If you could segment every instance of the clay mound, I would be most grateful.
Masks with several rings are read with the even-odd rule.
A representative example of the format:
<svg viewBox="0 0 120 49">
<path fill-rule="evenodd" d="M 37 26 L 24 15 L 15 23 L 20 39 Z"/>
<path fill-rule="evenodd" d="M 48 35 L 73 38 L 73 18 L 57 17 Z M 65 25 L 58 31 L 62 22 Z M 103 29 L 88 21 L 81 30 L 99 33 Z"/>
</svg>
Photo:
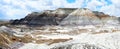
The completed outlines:
<svg viewBox="0 0 120 49">
<path fill-rule="evenodd" d="M 11 21 L 11 24 L 14 25 L 24 25 L 35 26 L 39 26 L 52 25 L 58 25 L 61 21 L 62 20 L 67 16 L 68 16 L 68 14 L 72 12 L 77 8 L 59 8 L 55 10 L 46 10 L 43 12 L 34 12 L 32 13 L 27 15 L 26 17 L 19 20 L 15 20 Z"/>
<path fill-rule="evenodd" d="M 94 25 L 100 23 L 101 23 L 99 18 L 97 17 L 96 16 L 93 12 L 88 9 L 84 8 L 85 9 L 78 9 L 70 14 L 69 13 L 69 17 L 68 15 L 60 24 L 61 25 Z"/>
<path fill-rule="evenodd" d="M 64 19 L 62 20 L 64 21 L 61 21 L 60 25 L 65 26 L 79 26 L 83 25 L 81 26 L 86 25 L 106 25 L 104 24 L 110 25 L 108 24 L 113 25 L 117 25 L 119 22 L 117 17 L 113 17 L 105 14 L 101 12 L 93 11 L 90 10 L 85 8 L 81 8 L 83 9 L 78 9 L 73 12 L 70 14 Z M 115 23 L 112 23 L 113 22 Z"/>
<path fill-rule="evenodd" d="M 81 26 L 86 25 L 106 25 L 104 24 L 111 25 L 118 25 L 120 20 L 119 17 L 115 17 L 111 16 L 108 15 L 103 13 L 104 12 L 92 11 L 86 8 L 59 8 L 55 10 L 46 10 L 42 12 L 34 12 L 30 14 L 29 13 L 26 17 L 19 20 L 16 20 L 10 21 L 12 25 L 20 25 L 35 26 L 43 26 L 50 25 L 48 26 L 61 25 L 65 26 L 68 25 L 76 26 L 83 25 Z"/>
</svg>

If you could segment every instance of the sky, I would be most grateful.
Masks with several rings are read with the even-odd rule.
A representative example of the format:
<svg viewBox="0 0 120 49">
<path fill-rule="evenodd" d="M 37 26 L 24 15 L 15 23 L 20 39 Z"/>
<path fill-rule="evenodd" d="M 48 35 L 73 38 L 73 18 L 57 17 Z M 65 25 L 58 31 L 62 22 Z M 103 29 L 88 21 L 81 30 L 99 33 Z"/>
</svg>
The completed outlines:
<svg viewBox="0 0 120 49">
<path fill-rule="evenodd" d="M 120 0 L 0 0 L 0 19 L 18 19 L 23 18 L 28 14 L 32 12 L 40 12 L 44 10 L 53 10 L 59 8 L 87 8 L 93 11 L 105 12 L 103 13 L 108 14 L 110 14 L 108 15 L 120 17 L 120 4 L 119 6 Z"/>
</svg>

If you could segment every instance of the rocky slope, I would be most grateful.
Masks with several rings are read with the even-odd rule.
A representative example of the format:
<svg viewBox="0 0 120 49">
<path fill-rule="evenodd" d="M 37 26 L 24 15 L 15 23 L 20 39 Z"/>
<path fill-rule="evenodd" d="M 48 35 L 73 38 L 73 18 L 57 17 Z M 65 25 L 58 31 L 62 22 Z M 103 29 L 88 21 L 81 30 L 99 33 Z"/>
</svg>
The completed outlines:
<svg viewBox="0 0 120 49">
<path fill-rule="evenodd" d="M 67 16 L 69 16 L 67 15 L 76 9 L 74 8 L 58 8 L 60 9 L 52 10 L 46 10 L 43 12 L 38 13 L 40 12 L 34 12 L 30 14 L 29 13 L 26 17 L 19 20 L 15 20 L 11 21 L 11 24 L 16 25 L 27 25 L 34 26 L 38 25 L 36 26 L 50 25 L 58 25 L 60 21 L 61 23 L 62 19 L 63 19 Z"/>
<path fill-rule="evenodd" d="M 119 18 L 117 17 L 110 16 L 101 12 L 96 11 L 92 11 L 86 8 L 59 8 L 55 10 L 46 10 L 43 12 L 34 12 L 30 14 L 29 13 L 26 17 L 19 20 L 15 20 L 11 21 L 11 24 L 14 25 L 25 25 L 34 26 L 38 26 L 53 25 L 90 25 L 105 24 L 112 24 L 112 25 L 120 23 L 119 22 Z M 113 22 L 115 23 L 110 23 Z"/>
<path fill-rule="evenodd" d="M 80 9 L 78 9 L 68 15 L 60 24 L 61 25 L 70 25 L 74 26 L 79 25 L 77 26 L 84 25 L 103 25 L 107 24 L 112 25 L 117 25 L 119 22 L 117 17 L 110 16 L 103 13 L 102 12 L 92 11 L 88 9 L 84 8 Z M 114 22 L 114 23 L 113 24 L 113 22 Z"/>
</svg>

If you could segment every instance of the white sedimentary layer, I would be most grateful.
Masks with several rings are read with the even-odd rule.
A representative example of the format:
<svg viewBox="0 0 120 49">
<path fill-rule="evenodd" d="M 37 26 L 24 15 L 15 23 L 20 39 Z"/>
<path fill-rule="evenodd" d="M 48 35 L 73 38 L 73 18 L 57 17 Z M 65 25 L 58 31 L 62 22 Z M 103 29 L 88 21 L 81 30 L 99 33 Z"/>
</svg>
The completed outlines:
<svg viewBox="0 0 120 49">
<path fill-rule="evenodd" d="M 65 26 L 63 29 L 63 31 L 58 29 L 60 33 L 61 32 L 66 32 L 70 31 L 71 29 L 75 30 L 76 29 L 88 29 L 89 31 L 85 33 L 80 33 L 76 35 L 62 34 L 58 33 L 54 34 L 37 34 L 36 36 L 40 37 L 38 36 L 45 37 L 40 39 L 68 39 L 72 38 L 73 39 L 65 42 L 62 42 L 54 43 L 50 45 L 48 45 L 48 43 L 37 44 L 36 42 L 36 45 L 33 41 L 33 43 L 15 43 L 12 45 L 10 46 L 13 47 L 20 49 L 120 49 L 120 27 L 118 26 L 110 26 L 108 25 L 100 27 L 96 27 L 91 25 L 87 26 L 81 26 L 70 28 L 71 27 L 66 28 Z M 4 26 L 2 26 L 1 28 L 0 26 L 0 31 L 6 32 L 12 34 L 15 32 L 11 30 L 11 29 Z M 99 32 L 102 30 L 107 30 L 107 32 Z M 94 32 L 98 32 L 99 33 L 93 34 Z M 31 34 L 30 35 L 33 36 L 34 38 L 36 37 Z M 74 31 L 73 33 L 75 33 Z M 65 28 L 65 31 L 64 30 Z M 68 31 L 67 30 L 68 28 Z"/>
<path fill-rule="evenodd" d="M 93 12 L 88 9 L 78 9 L 68 15 L 60 24 L 61 25 L 71 25 L 75 26 L 78 25 L 76 26 L 83 25 L 94 25 L 102 22 L 97 18 Z"/>
<path fill-rule="evenodd" d="M 51 49 L 49 48 L 53 49 L 57 49 L 61 48 L 65 49 L 69 48 L 70 49 L 85 49 L 83 48 L 90 49 L 94 48 L 97 49 L 120 49 L 120 45 L 119 47 L 120 43 L 120 33 L 119 32 L 117 33 L 110 33 L 96 34 L 88 34 L 86 33 L 75 36 L 70 36 L 74 39 L 73 40 L 65 42 L 58 43 L 50 45 L 44 44 L 37 44 L 29 43 L 19 49 Z M 56 37 L 54 36 L 51 37 L 55 38 L 59 36 L 60 35 L 57 36 L 56 34 Z M 64 38 L 64 37 L 65 36 L 61 37 Z"/>
<path fill-rule="evenodd" d="M 56 38 L 61 39 L 59 38 L 63 39 L 62 38 L 64 39 L 67 38 L 65 39 L 69 38 L 73 38 L 73 40 L 70 40 L 65 42 L 55 43 L 51 45 L 43 44 L 45 43 L 41 44 L 37 44 L 29 43 L 24 45 L 23 47 L 19 48 L 20 49 L 120 49 L 120 31 L 115 32 L 103 33 L 94 34 L 88 33 L 83 33 L 76 35 L 67 35 L 63 34 L 49 35 L 40 35 L 43 36 L 49 39 L 58 39 Z M 118 29 L 119 27 L 118 28 L 116 27 L 110 26 L 112 27 L 108 27 L 98 28 L 100 29 L 96 28 L 95 30 L 97 33 L 97 29 L 99 33 L 99 30 L 104 30 L 105 29 L 111 31 L 111 29 Z M 95 28 L 92 26 L 88 27 L 87 25 L 88 28 Z"/>
</svg>

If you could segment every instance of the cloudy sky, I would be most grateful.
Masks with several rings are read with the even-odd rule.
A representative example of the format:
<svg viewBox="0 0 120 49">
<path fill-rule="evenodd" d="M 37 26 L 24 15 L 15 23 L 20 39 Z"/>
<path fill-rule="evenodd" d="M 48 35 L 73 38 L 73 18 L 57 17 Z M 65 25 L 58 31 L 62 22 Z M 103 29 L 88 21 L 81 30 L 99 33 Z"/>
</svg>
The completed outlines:
<svg viewBox="0 0 120 49">
<path fill-rule="evenodd" d="M 34 12 L 32 11 L 37 11 L 39 12 L 45 10 L 49 10 L 47 9 L 52 10 L 58 8 L 89 8 L 91 10 L 103 12 L 106 14 L 112 15 L 115 16 L 120 16 L 120 4 L 119 6 L 120 0 L 0 0 L 0 19 L 19 19 L 24 17 L 29 13 Z"/>
</svg>

